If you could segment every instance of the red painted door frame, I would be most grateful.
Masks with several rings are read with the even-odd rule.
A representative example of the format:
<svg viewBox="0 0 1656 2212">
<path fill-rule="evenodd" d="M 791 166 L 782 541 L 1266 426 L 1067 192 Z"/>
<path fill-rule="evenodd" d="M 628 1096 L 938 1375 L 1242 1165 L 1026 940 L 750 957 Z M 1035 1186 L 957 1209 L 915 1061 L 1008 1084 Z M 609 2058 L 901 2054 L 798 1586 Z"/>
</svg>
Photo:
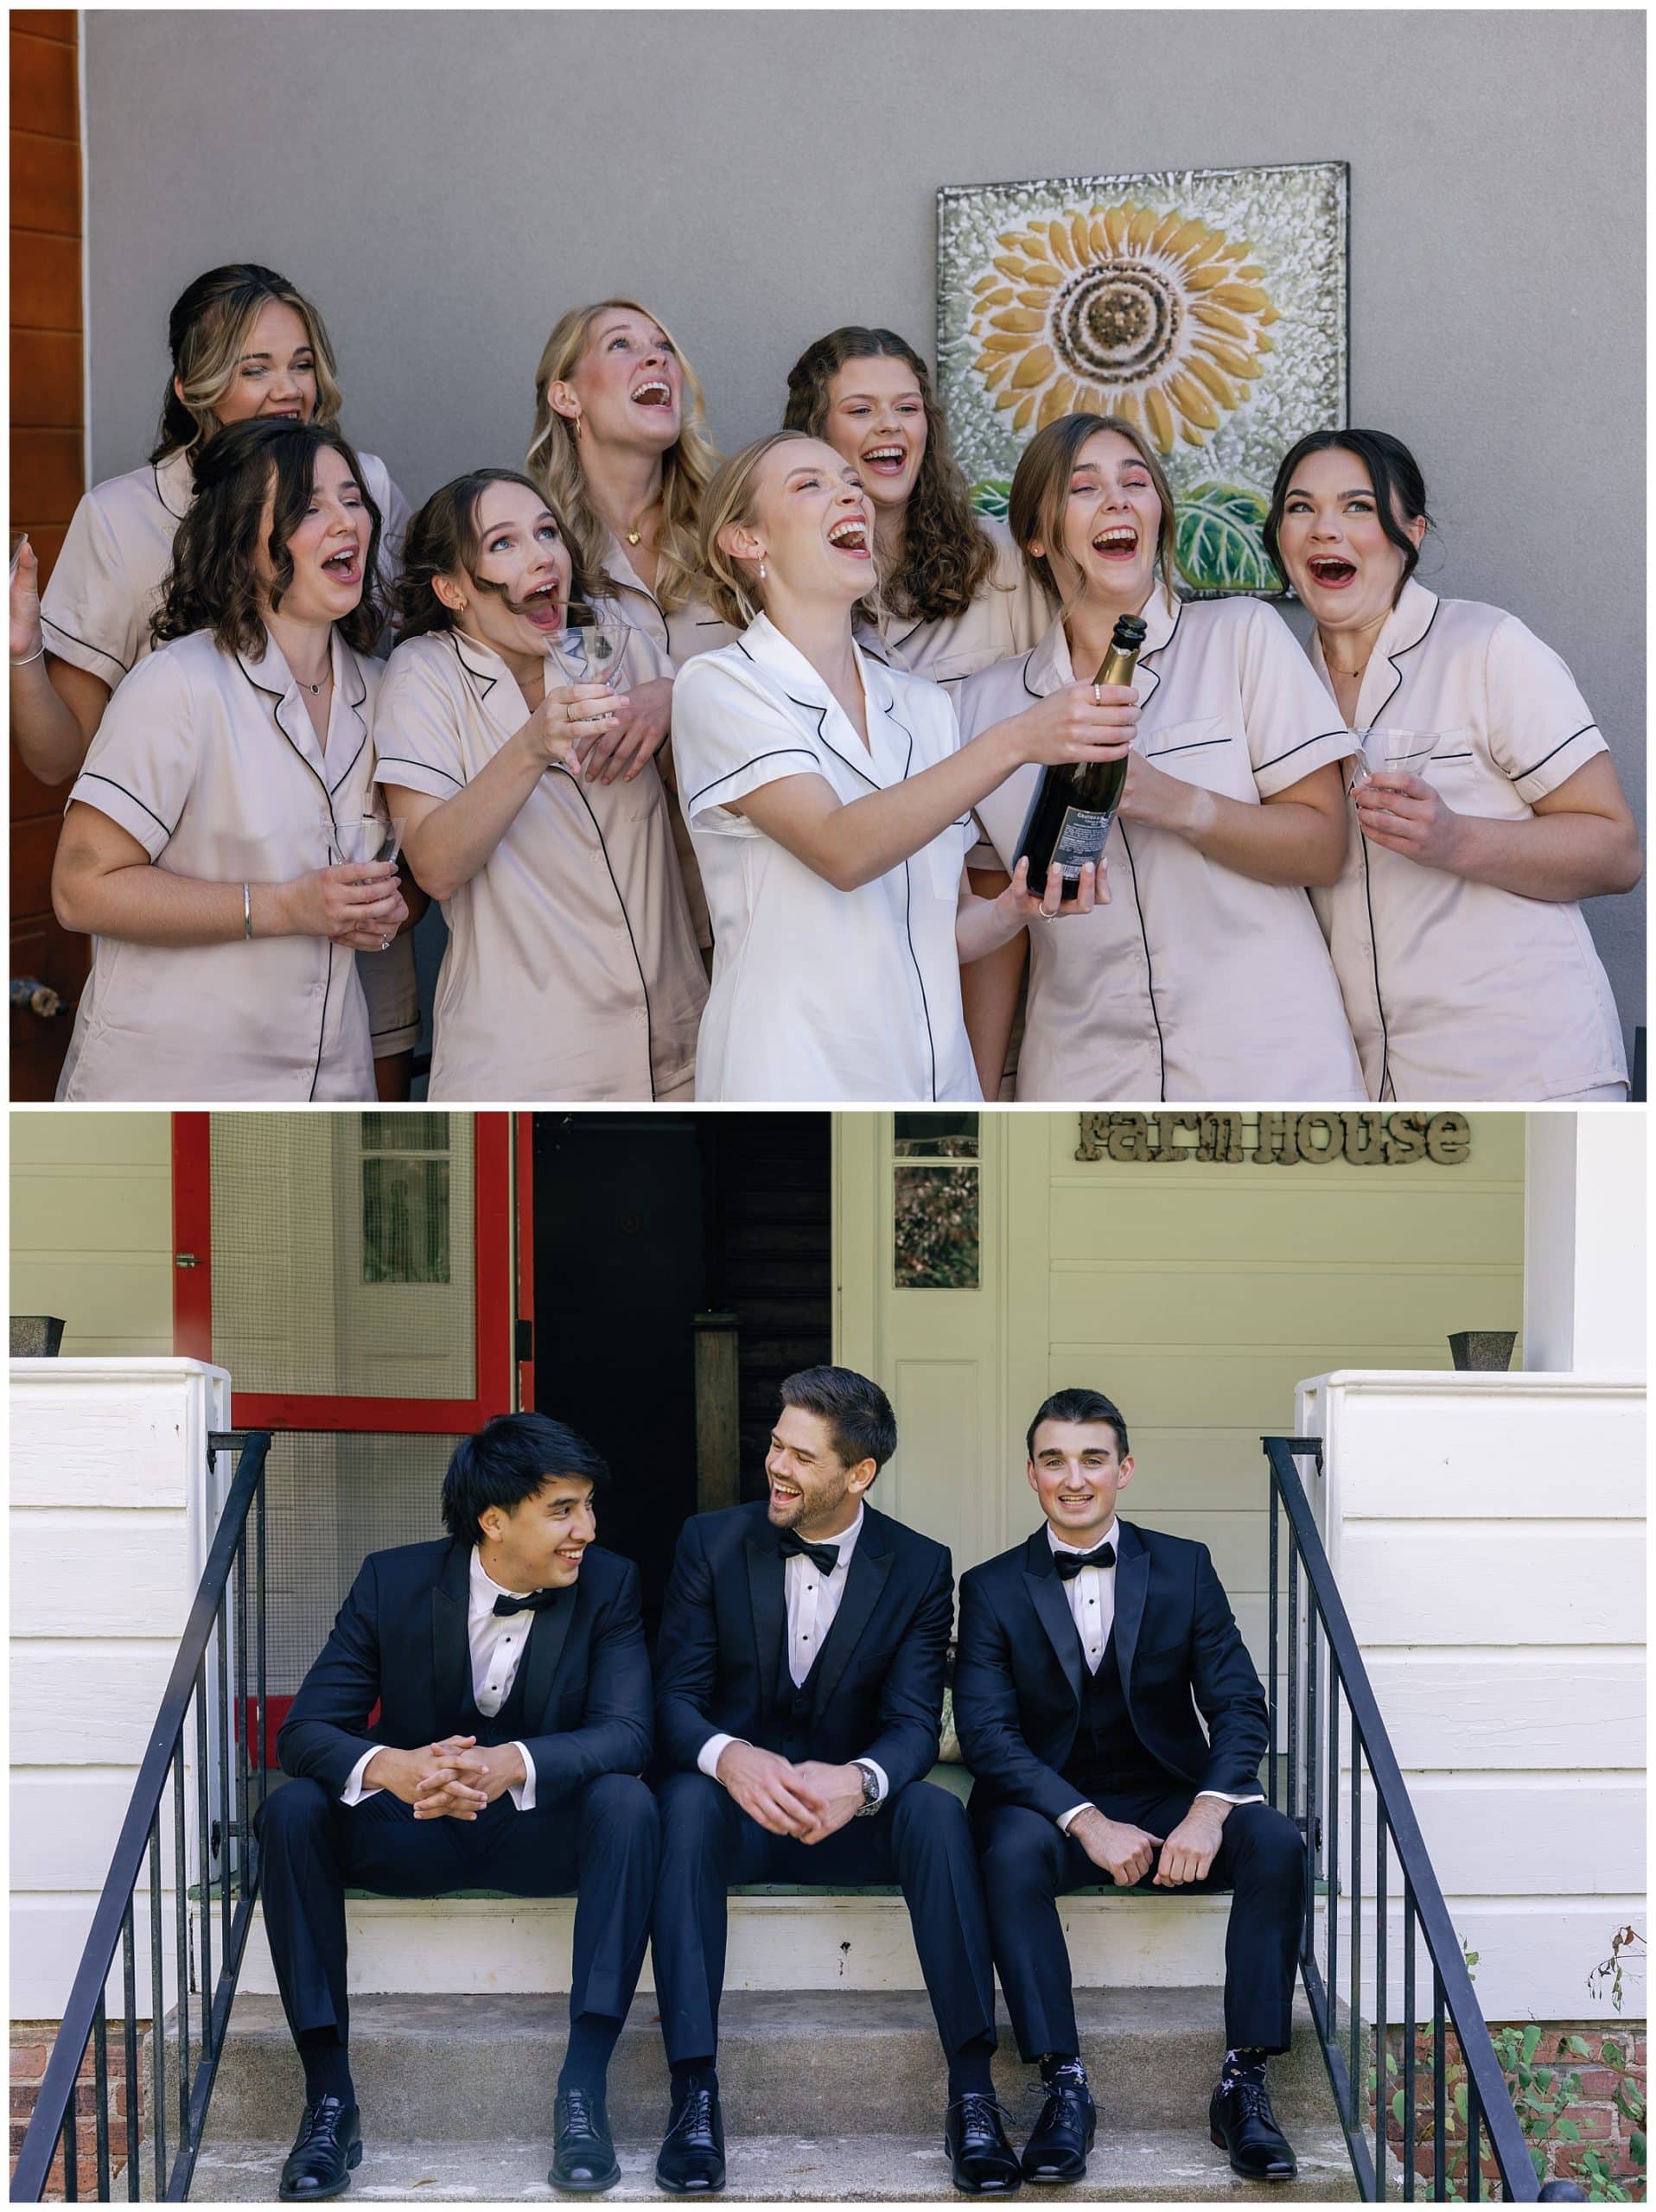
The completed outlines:
<svg viewBox="0 0 1656 2212">
<path fill-rule="evenodd" d="M 535 1408 L 534 1352 L 534 1218 L 533 1114 L 521 1112 L 513 1116 L 516 1152 L 517 1323 L 515 1346 L 519 1408 L 527 1410 Z"/>
<path fill-rule="evenodd" d="M 232 1420 L 236 1427 L 347 1433 L 375 1432 L 458 1435 L 474 1431 L 492 1415 L 513 1409 L 513 1313 L 532 1324 L 532 1233 L 524 1198 L 515 1282 L 512 1261 L 513 1118 L 519 1164 L 528 1160 L 531 1116 L 481 1112 L 474 1116 L 475 1338 L 475 1394 L 468 1399 L 351 1396 L 232 1390 Z M 210 1116 L 203 1111 L 173 1115 L 174 1350 L 180 1356 L 212 1359 L 212 1234 Z"/>
</svg>

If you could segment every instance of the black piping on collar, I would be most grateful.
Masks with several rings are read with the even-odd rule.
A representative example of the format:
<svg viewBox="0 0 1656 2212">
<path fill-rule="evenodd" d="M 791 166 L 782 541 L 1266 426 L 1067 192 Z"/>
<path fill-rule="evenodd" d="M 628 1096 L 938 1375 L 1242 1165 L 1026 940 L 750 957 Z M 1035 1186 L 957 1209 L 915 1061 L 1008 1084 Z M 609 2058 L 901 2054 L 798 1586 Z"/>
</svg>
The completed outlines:
<svg viewBox="0 0 1656 2212">
<path fill-rule="evenodd" d="M 818 736 L 825 749 L 869 786 L 870 791 L 878 791 L 882 788 L 876 780 L 842 753 L 827 737 L 825 728 L 827 706 L 799 699 L 783 684 L 784 696 L 802 710 L 816 715 L 818 723 Z M 739 638 L 736 642 L 739 650 L 755 667 L 763 666 Z"/>
<path fill-rule="evenodd" d="M 484 670 L 474 667 L 467 658 L 462 648 L 458 632 L 450 628 L 446 633 L 459 664 L 480 691 L 480 697 L 485 701 L 500 679 Z"/>
<path fill-rule="evenodd" d="M 182 512 L 171 508 L 162 491 L 159 474 L 161 463 L 151 463 L 151 473 L 156 495 L 159 503 L 166 512 L 176 521 L 182 521 L 188 512 L 188 507 Z M 169 460 L 174 458 L 170 453 L 166 458 Z"/>
</svg>

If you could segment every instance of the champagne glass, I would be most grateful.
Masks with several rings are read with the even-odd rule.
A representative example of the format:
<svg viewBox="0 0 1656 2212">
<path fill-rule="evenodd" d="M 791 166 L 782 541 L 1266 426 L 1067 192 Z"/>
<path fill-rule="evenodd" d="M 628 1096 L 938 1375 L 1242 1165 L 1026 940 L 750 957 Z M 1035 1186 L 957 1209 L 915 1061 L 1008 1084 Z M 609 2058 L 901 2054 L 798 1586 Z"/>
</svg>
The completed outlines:
<svg viewBox="0 0 1656 2212">
<path fill-rule="evenodd" d="M 322 817 L 331 865 L 396 861 L 400 852 L 405 823 L 404 817 L 396 817 L 366 808 L 357 814 Z"/>
<path fill-rule="evenodd" d="M 551 636 L 551 651 L 566 681 L 570 684 L 602 683 L 613 691 L 620 683 L 632 628 L 611 601 L 572 601 L 567 608 L 565 626 Z"/>
<path fill-rule="evenodd" d="M 1438 733 L 1411 731 L 1388 726 L 1371 728 L 1362 737 L 1362 757 L 1366 775 L 1403 772 L 1421 776 L 1441 741 Z"/>
</svg>

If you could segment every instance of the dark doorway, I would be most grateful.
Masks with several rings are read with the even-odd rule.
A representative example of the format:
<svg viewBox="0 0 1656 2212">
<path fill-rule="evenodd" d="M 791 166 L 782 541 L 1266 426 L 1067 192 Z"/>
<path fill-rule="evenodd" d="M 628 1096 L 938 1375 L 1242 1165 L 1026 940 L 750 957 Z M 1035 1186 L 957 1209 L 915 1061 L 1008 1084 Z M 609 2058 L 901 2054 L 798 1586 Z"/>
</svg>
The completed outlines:
<svg viewBox="0 0 1656 2212">
<path fill-rule="evenodd" d="M 763 1457 L 782 1376 L 831 1357 L 831 1124 L 826 1114 L 697 1114 L 691 1112 L 540 1114 L 533 1117 L 536 1404 L 590 1438 L 608 1460 L 615 1482 L 602 1518 L 601 1541 L 638 1563 L 652 1640 L 680 1526 L 697 1508 L 697 1451 L 693 1322 L 708 1311 L 734 1313 L 738 1324 L 737 1409 L 742 1497 L 763 1494 Z"/>
</svg>

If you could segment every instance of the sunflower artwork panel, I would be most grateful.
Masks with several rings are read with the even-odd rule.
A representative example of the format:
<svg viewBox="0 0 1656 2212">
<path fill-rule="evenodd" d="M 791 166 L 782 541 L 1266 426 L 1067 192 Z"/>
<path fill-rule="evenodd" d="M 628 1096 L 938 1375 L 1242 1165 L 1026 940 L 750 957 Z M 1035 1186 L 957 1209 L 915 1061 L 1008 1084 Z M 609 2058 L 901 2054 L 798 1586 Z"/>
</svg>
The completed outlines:
<svg viewBox="0 0 1656 2212">
<path fill-rule="evenodd" d="M 1163 460 L 1178 505 L 1177 584 L 1186 596 L 1282 593 L 1261 534 L 1280 455 L 1306 432 L 1347 423 L 1347 165 L 1334 162 L 1220 170 L 1174 170 L 941 189 L 939 194 L 939 381 L 953 439 L 980 512 L 1003 516 L 1016 460 L 1033 433 L 1070 411 L 1118 415 L 1141 429 Z"/>
</svg>

